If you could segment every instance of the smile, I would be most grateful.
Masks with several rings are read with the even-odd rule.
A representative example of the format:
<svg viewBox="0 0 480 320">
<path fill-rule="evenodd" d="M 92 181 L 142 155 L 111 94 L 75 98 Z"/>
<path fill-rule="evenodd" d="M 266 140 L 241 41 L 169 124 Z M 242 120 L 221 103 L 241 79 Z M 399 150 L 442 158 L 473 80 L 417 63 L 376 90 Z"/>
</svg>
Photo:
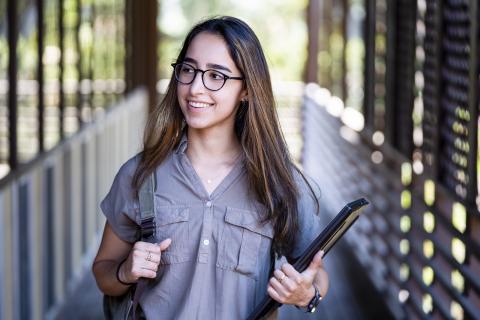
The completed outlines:
<svg viewBox="0 0 480 320">
<path fill-rule="evenodd" d="M 204 103 L 200 102 L 188 101 L 190 107 L 192 107 L 198 109 L 205 108 L 213 106 L 213 104 Z"/>
</svg>

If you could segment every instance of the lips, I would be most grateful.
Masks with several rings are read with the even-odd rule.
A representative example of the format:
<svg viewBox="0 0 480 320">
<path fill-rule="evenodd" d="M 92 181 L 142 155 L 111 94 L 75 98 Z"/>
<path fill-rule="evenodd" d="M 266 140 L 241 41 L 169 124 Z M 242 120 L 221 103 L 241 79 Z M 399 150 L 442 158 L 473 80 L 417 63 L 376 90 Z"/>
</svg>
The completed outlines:
<svg viewBox="0 0 480 320">
<path fill-rule="evenodd" d="M 189 106 L 196 109 L 202 109 L 207 108 L 213 106 L 213 104 L 206 103 L 202 102 L 188 101 Z"/>
</svg>

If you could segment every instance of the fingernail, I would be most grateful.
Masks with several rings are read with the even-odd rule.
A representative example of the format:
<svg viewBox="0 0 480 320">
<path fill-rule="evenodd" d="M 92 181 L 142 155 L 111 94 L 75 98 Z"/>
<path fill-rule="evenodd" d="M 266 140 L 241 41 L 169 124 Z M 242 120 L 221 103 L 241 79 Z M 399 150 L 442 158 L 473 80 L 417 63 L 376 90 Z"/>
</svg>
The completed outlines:
<svg viewBox="0 0 480 320">
<path fill-rule="evenodd" d="M 319 253 L 321 253 L 321 257 L 325 256 L 324 255 L 324 250 L 320 250 L 322 251 Z"/>
</svg>

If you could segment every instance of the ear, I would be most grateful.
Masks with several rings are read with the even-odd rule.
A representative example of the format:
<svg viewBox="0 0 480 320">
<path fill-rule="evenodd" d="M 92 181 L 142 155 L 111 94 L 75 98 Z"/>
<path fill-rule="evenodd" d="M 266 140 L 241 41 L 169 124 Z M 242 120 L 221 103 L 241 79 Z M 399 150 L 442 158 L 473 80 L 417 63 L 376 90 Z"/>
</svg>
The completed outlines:
<svg viewBox="0 0 480 320">
<path fill-rule="evenodd" d="M 248 94 L 246 89 L 242 89 L 242 91 L 240 93 L 240 101 L 248 101 Z"/>
</svg>

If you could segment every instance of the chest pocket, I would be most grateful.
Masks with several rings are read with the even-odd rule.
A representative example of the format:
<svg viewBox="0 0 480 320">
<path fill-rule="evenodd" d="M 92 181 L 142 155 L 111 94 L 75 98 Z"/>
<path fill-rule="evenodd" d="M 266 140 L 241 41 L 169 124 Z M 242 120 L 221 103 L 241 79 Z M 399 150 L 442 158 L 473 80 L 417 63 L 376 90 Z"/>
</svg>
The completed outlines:
<svg viewBox="0 0 480 320">
<path fill-rule="evenodd" d="M 169 237 L 172 241 L 169 247 L 162 254 L 160 264 L 161 265 L 177 263 L 188 261 L 192 258 L 189 252 L 189 209 L 186 207 L 158 206 L 156 208 L 156 233 L 157 241 L 160 242 Z"/>
<path fill-rule="evenodd" d="M 257 212 L 227 207 L 225 219 L 224 229 L 221 236 L 217 260 L 217 267 L 233 270 L 256 279 L 259 268 L 257 262 L 259 256 L 268 255 L 273 235 L 273 229 L 270 223 L 260 224 L 260 217 Z"/>
</svg>

